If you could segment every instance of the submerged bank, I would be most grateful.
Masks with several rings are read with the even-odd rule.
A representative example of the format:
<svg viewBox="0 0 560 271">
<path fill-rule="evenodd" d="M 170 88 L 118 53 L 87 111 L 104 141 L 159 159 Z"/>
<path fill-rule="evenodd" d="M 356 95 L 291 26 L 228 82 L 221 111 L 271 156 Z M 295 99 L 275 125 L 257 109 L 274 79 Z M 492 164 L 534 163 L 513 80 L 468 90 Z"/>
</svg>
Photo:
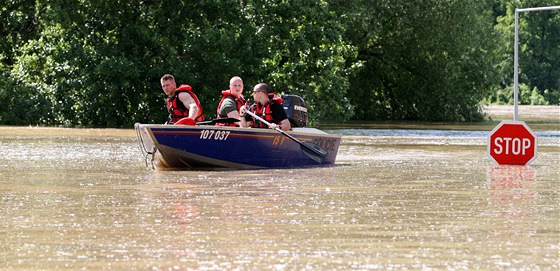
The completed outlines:
<svg viewBox="0 0 560 271">
<path fill-rule="evenodd" d="M 514 108 L 512 105 L 491 105 L 483 107 L 485 117 L 485 121 L 475 122 L 439 122 L 417 121 L 354 121 L 343 124 L 326 122 L 320 124 L 320 128 L 327 129 L 335 129 L 339 128 L 344 129 L 348 128 L 365 129 L 429 129 L 452 130 L 469 130 L 490 131 L 503 120 L 513 120 Z M 549 131 L 560 131 L 560 106 L 546 106 L 520 105 L 518 109 L 518 121 L 524 121 L 529 125 L 532 130 Z"/>
</svg>

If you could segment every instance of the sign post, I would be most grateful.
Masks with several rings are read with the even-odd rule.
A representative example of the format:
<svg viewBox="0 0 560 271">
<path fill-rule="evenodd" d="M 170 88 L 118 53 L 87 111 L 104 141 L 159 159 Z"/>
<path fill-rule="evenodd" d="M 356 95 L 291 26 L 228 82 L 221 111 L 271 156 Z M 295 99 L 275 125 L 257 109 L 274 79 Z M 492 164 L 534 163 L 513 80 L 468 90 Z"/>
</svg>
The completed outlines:
<svg viewBox="0 0 560 271">
<path fill-rule="evenodd" d="M 514 28 L 514 121 L 518 121 L 518 94 L 519 90 L 518 85 L 518 43 L 519 37 L 518 39 L 519 25 L 519 13 L 523 12 L 540 11 L 555 10 L 559 10 L 560 6 L 551 6 L 547 7 L 537 7 L 533 8 L 515 9 Z"/>
<path fill-rule="evenodd" d="M 551 6 L 547 7 L 540 7 L 519 9 L 515 9 L 514 32 L 514 112 L 513 121 L 503 121 L 491 131 L 488 137 L 488 157 L 497 163 L 503 165 L 525 165 L 530 163 L 537 158 L 537 138 L 530 129 L 524 122 L 518 120 L 518 51 L 519 13 L 524 12 L 555 10 L 559 10 L 560 6 Z"/>
<path fill-rule="evenodd" d="M 537 158 L 537 138 L 526 124 L 521 121 L 502 121 L 499 125 L 494 128 L 488 137 L 488 157 L 492 160 L 501 165 L 525 165 L 530 163 Z"/>
</svg>

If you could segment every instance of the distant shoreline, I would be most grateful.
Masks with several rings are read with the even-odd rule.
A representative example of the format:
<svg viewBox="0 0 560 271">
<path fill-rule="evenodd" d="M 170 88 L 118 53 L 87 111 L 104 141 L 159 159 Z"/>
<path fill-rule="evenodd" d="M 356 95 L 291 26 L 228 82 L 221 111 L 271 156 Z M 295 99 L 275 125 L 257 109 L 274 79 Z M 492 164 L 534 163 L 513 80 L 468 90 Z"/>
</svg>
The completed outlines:
<svg viewBox="0 0 560 271">
<path fill-rule="evenodd" d="M 560 106 L 556 105 L 518 105 L 518 121 L 535 121 L 558 122 L 560 123 Z M 513 120 L 514 110 L 514 105 L 490 105 L 488 106 L 483 106 L 483 112 L 485 113 L 485 117 L 495 121 L 504 120 Z"/>
<path fill-rule="evenodd" d="M 347 128 L 366 129 L 445 129 L 468 130 L 492 130 L 501 120 L 513 120 L 514 105 L 491 105 L 482 107 L 485 115 L 485 120 L 480 122 L 426 122 L 404 121 L 357 121 L 344 124 L 336 123 L 322 123 L 318 128 L 325 129 Z M 0 136 L 14 137 L 37 136 L 42 137 L 73 136 L 92 137 L 96 138 L 103 137 L 122 137 L 135 138 L 136 134 L 133 128 L 118 129 L 116 128 L 71 128 L 55 127 L 33 126 L 0 126 Z M 555 105 L 551 106 L 533 105 L 520 105 L 518 108 L 518 120 L 526 122 L 533 130 L 556 131 L 560 131 L 560 106 Z"/>
</svg>

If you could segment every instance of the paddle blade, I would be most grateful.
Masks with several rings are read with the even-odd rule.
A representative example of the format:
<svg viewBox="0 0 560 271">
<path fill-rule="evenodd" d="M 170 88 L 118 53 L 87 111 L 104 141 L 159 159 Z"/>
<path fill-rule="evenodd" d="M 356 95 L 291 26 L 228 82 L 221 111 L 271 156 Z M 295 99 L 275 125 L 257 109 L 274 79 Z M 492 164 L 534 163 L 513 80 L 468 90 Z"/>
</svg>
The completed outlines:
<svg viewBox="0 0 560 271">
<path fill-rule="evenodd" d="M 196 121 L 191 118 L 185 117 L 186 118 L 181 118 L 180 120 L 175 123 L 175 125 L 196 125 Z"/>
<path fill-rule="evenodd" d="M 300 147 L 301 145 L 301 150 L 309 157 L 319 163 L 323 163 L 328 153 L 327 151 L 326 151 L 316 144 L 311 142 L 301 142 Z"/>
</svg>

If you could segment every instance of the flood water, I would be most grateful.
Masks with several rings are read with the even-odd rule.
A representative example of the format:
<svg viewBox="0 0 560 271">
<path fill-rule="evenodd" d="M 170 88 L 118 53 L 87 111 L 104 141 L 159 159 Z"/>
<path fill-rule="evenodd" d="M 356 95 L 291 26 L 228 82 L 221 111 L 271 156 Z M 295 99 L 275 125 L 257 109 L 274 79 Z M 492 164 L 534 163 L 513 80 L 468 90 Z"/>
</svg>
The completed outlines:
<svg viewBox="0 0 560 271">
<path fill-rule="evenodd" d="M 560 111 L 557 107 L 546 107 L 526 122 L 538 136 L 538 158 L 529 166 L 496 166 L 486 155 L 486 137 L 496 123 L 469 124 L 383 123 L 324 128 L 330 132 L 344 134 L 335 166 L 326 168 L 271 170 L 209 171 L 163 171 L 146 169 L 133 130 L 40 128 L 34 127 L 0 127 L 0 262 L 1 270 L 388 270 L 560 270 Z M 500 119 L 499 111 L 493 111 L 494 120 Z"/>
</svg>

